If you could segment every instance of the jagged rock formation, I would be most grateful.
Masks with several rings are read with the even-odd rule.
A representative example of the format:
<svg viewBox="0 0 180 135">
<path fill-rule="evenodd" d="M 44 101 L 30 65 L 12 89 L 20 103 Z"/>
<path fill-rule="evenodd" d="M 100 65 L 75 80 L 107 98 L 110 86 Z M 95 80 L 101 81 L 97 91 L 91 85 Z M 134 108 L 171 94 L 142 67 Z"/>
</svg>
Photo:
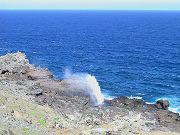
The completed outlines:
<svg viewBox="0 0 180 135">
<path fill-rule="evenodd" d="M 32 80 L 39 79 L 49 79 L 53 77 L 52 73 L 48 71 L 48 69 L 35 68 L 33 65 L 29 64 L 29 62 L 27 58 L 26 60 L 26 55 L 24 53 L 18 52 L 19 53 L 9 54 L 0 57 L 0 75 L 3 77 L 13 77 L 23 79 L 28 79 Z"/>
<path fill-rule="evenodd" d="M 19 53 L 10 54 L 4 55 L 6 56 L 1 56 L 0 59 L 0 74 L 3 75 L 3 74 L 5 75 L 20 74 L 24 74 L 28 71 L 27 70 L 35 68 L 33 66 L 29 64 L 29 62 L 26 58 L 25 54 L 18 52 Z"/>
</svg>

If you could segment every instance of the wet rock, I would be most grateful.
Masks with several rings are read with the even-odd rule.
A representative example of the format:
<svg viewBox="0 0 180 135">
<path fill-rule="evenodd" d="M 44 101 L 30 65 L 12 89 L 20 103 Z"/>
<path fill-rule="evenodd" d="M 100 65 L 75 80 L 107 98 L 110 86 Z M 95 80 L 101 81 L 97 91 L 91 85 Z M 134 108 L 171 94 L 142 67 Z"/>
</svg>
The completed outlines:
<svg viewBox="0 0 180 135">
<path fill-rule="evenodd" d="M 156 105 L 156 106 L 158 109 L 162 109 L 167 110 L 169 106 L 169 101 L 167 100 L 158 100 L 155 105 Z"/>
</svg>

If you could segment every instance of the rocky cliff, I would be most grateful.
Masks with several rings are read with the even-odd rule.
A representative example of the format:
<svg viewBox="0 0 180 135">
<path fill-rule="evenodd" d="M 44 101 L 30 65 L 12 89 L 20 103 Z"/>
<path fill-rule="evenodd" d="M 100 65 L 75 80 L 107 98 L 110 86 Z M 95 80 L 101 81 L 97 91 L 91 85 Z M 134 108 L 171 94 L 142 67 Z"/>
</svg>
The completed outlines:
<svg viewBox="0 0 180 135">
<path fill-rule="evenodd" d="M 168 106 L 167 102 L 161 101 L 151 105 L 147 104 L 142 100 L 136 99 L 130 99 L 126 97 L 121 97 L 111 100 L 105 100 L 102 105 L 96 106 L 91 102 L 91 98 L 77 85 L 72 87 L 69 83 L 77 80 L 54 80 L 51 72 L 47 69 L 38 68 L 30 64 L 26 58 L 25 54 L 18 52 L 19 53 L 9 54 L 0 57 L 0 134 L 20 135 L 19 134 L 25 135 L 32 134 L 48 134 L 46 135 L 55 134 L 63 135 L 65 134 L 70 135 L 83 134 L 87 135 L 91 134 L 98 135 L 96 134 L 105 135 L 123 135 L 146 134 L 180 134 L 180 118 L 179 114 L 171 112 L 167 110 Z"/>
</svg>

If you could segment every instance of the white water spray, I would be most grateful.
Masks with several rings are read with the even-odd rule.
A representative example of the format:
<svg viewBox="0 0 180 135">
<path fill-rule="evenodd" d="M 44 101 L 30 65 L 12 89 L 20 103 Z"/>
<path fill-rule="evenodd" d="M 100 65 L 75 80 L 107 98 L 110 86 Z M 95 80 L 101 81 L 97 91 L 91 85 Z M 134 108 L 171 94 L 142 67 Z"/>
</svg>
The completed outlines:
<svg viewBox="0 0 180 135">
<path fill-rule="evenodd" d="M 64 78 L 67 79 L 71 79 L 71 81 L 69 81 L 69 85 L 70 83 L 71 87 L 81 89 L 90 96 L 91 101 L 96 105 L 100 105 L 103 104 L 104 100 L 104 98 L 101 92 L 101 90 L 98 82 L 95 77 L 96 76 L 89 75 L 91 74 L 81 73 L 77 73 L 73 74 L 70 70 L 66 69 L 64 75 L 65 75 Z M 72 81 L 73 80 L 75 81 Z"/>
<path fill-rule="evenodd" d="M 91 91 L 91 95 L 94 96 L 97 104 L 98 105 L 102 104 L 104 102 L 104 98 L 101 92 L 101 90 L 99 84 L 94 76 L 92 76 L 88 74 L 86 77 L 86 82 L 87 80 L 88 86 L 89 86 Z"/>
</svg>

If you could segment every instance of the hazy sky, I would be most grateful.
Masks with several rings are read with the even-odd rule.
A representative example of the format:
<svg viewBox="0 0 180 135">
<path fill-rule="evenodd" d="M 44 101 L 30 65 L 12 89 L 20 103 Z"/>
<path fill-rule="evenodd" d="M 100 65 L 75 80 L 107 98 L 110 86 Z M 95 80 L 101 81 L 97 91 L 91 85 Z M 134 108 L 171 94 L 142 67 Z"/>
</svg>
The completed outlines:
<svg viewBox="0 0 180 135">
<path fill-rule="evenodd" d="M 87 9 L 104 10 L 102 9 L 115 10 L 137 10 L 135 9 L 142 10 L 180 10 L 180 0 L 0 0 L 0 9 Z"/>
</svg>

